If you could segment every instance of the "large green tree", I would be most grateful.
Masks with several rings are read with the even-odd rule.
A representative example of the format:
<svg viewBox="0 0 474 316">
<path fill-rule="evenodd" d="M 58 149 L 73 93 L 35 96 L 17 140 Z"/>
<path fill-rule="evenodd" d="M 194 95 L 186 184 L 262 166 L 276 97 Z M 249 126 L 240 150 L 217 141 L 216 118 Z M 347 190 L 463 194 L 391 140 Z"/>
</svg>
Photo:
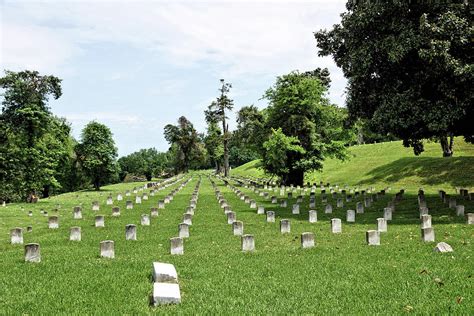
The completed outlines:
<svg viewBox="0 0 474 316">
<path fill-rule="evenodd" d="M 472 121 L 474 116 L 473 97 L 473 50 L 472 39 L 474 35 L 472 23 L 471 8 L 467 2 L 405 1 L 364 1 L 348 0 L 340 25 L 336 24 L 331 30 L 321 30 L 315 34 L 320 56 L 332 56 L 348 79 L 347 104 L 352 120 L 359 118 L 371 120 L 381 133 L 389 132 L 402 139 L 405 146 L 412 146 L 416 155 L 423 151 L 423 139 L 432 138 L 439 140 L 442 148 L 443 156 L 452 156 L 454 136 L 464 135 L 467 141 L 474 141 L 474 125 Z"/>
<path fill-rule="evenodd" d="M 224 152 L 222 138 L 223 137 L 222 132 L 217 122 L 213 120 L 207 120 L 207 132 L 204 138 L 204 144 L 208 154 L 208 157 L 215 170 L 216 173 L 220 173 L 223 160 L 223 154 Z"/>
<path fill-rule="evenodd" d="M 170 151 L 174 157 L 175 171 L 178 172 L 188 172 L 194 154 L 199 142 L 198 134 L 193 125 L 186 117 L 182 116 L 178 119 L 178 124 L 176 125 L 169 124 L 164 127 L 164 134 L 165 138 L 171 145 Z"/>
<path fill-rule="evenodd" d="M 352 136 L 343 126 L 344 118 L 343 111 L 330 104 L 326 96 L 327 86 L 317 78 L 296 72 L 285 75 L 277 78 L 276 83 L 266 91 L 264 97 L 269 100 L 267 126 L 274 130 L 269 142 L 264 147 L 264 166 L 271 166 L 265 163 L 266 160 L 276 161 L 278 156 L 284 163 L 284 168 L 266 168 L 267 171 L 280 176 L 283 183 L 288 184 L 302 185 L 304 180 L 304 173 L 307 171 L 321 169 L 323 160 L 327 157 L 335 157 L 341 159 L 345 157 L 345 146 Z M 278 144 L 286 145 L 278 150 Z"/>
<path fill-rule="evenodd" d="M 117 176 L 118 168 L 116 161 L 117 153 L 117 149 L 114 142 L 112 133 L 106 125 L 93 121 L 86 125 L 82 131 L 80 143 L 77 146 L 77 151 L 81 165 L 85 173 L 89 178 L 94 186 L 95 190 L 99 190 L 102 185 L 112 182 Z"/>
<path fill-rule="evenodd" d="M 17 72 L 6 71 L 4 77 L 0 78 L 0 86 L 3 90 L 2 111 L 0 118 L 0 168 L 1 172 L 0 187 L 0 198 L 6 200 L 16 200 L 26 198 L 30 201 L 34 201 L 41 191 L 47 197 L 50 187 L 59 188 L 58 175 L 63 163 L 67 160 L 70 153 L 70 127 L 64 120 L 54 117 L 50 111 L 48 104 L 50 96 L 57 100 L 61 95 L 61 80 L 53 76 L 42 76 L 36 71 L 26 71 Z"/>
<path fill-rule="evenodd" d="M 168 161 L 168 157 L 166 153 L 159 152 L 154 148 L 149 148 L 147 149 L 142 149 L 136 152 L 134 152 L 126 156 L 119 158 L 118 161 L 120 168 L 120 179 L 123 180 L 127 174 L 130 174 L 138 176 L 145 176 L 149 182 L 153 177 L 159 176 L 165 171 Z"/>
</svg>

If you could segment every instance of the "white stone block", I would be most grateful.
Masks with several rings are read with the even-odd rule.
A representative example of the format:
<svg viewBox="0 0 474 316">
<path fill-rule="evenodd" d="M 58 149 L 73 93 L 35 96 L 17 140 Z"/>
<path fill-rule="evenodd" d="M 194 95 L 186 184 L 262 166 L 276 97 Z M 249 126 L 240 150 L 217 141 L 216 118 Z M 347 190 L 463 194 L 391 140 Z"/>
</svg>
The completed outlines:
<svg viewBox="0 0 474 316">
<path fill-rule="evenodd" d="M 167 263 L 157 262 L 153 262 L 152 276 L 154 282 L 178 283 L 178 279 L 177 272 L 173 264 Z"/>
<path fill-rule="evenodd" d="M 177 304 L 181 302 L 181 298 L 179 286 L 178 284 L 170 283 L 161 283 L 157 282 L 153 284 L 153 303 L 156 307 L 156 305 L 172 304 Z"/>
</svg>

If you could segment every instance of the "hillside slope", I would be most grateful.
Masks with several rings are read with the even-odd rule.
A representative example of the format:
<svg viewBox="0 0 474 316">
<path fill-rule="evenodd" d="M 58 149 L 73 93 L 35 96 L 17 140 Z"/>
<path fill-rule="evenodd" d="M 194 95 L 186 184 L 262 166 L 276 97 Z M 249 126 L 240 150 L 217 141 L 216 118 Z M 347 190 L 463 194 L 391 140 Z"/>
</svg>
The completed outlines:
<svg viewBox="0 0 474 316">
<path fill-rule="evenodd" d="M 403 147 L 401 141 L 354 146 L 349 149 L 349 159 L 345 161 L 330 159 L 325 162 L 322 172 L 314 172 L 306 174 L 306 181 L 314 182 L 319 181 L 341 184 L 368 186 L 390 186 L 416 190 L 421 187 L 428 191 L 435 191 L 440 188 L 451 189 L 458 187 L 474 188 L 474 145 L 468 144 L 461 138 L 456 138 L 454 145 L 454 157 L 442 158 L 439 143 L 425 143 L 425 152 L 418 156 L 414 155 L 412 149 Z M 266 177 L 260 166 L 260 161 L 256 160 L 233 169 L 230 174 L 237 176 Z"/>
</svg>

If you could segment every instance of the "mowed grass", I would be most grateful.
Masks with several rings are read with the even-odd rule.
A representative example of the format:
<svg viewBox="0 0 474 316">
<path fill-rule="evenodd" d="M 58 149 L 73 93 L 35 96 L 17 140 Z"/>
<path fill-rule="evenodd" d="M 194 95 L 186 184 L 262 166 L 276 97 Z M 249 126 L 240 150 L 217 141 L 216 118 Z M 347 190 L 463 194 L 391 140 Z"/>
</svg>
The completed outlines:
<svg viewBox="0 0 474 316">
<path fill-rule="evenodd" d="M 436 194 L 427 194 L 427 203 L 432 215 L 437 242 L 444 241 L 453 246 L 455 252 L 443 254 L 432 252 L 435 244 L 421 242 L 416 192 L 409 191 L 398 205 L 386 232 L 381 235 L 381 246 L 366 246 L 365 231 L 376 228 L 376 218 L 381 217 L 384 208 L 393 197 L 394 189 L 357 217 L 354 224 L 345 223 L 346 209 L 355 209 L 356 199 L 338 210 L 332 197 L 327 198 L 334 208 L 333 214 L 325 214 L 319 192 L 317 196 L 318 223 L 308 223 L 309 192 L 305 197 L 299 215 L 291 214 L 292 199 L 286 208 L 277 207 L 248 189 L 240 188 L 268 210 L 276 211 L 277 223 L 267 223 L 264 215 L 258 215 L 218 179 L 212 178 L 244 225 L 244 233 L 255 235 L 256 251 L 252 253 L 241 253 L 240 236 L 233 236 L 231 227 L 217 201 L 209 179 L 203 174 L 197 208 L 183 256 L 170 256 L 169 251 L 169 238 L 177 236 L 178 227 L 199 177 L 195 172 L 190 181 L 147 227 L 140 226 L 140 215 L 145 213 L 177 185 L 163 190 L 132 210 L 125 210 L 125 201 L 115 202 L 122 209 L 120 218 L 111 218 L 111 207 L 104 204 L 109 192 L 114 196 L 139 184 L 119 184 L 106 187 L 100 192 L 85 192 L 66 194 L 41 201 L 37 204 L 12 204 L 0 209 L 0 314 L 145 314 L 149 313 L 218 314 L 397 314 L 412 312 L 418 314 L 471 314 L 474 309 L 474 246 L 474 225 L 468 225 L 441 201 Z M 178 272 L 183 303 L 177 305 L 151 307 L 148 300 L 152 289 L 151 268 L 153 260 L 174 264 Z M 15 226 L 24 227 L 33 225 L 33 232 L 24 234 L 25 243 L 36 242 L 41 244 L 42 262 L 37 264 L 23 262 L 23 245 L 9 245 L 9 230 Z M 99 241 L 114 239 L 116 258 L 112 260 L 99 258 Z M 59 203 L 60 229 L 54 230 L 47 229 L 47 218 L 39 214 L 41 207 L 51 214 Z M 315 232 L 316 248 L 300 249 L 301 232 Z M 335 235 L 330 232 L 330 219 L 335 217 L 343 219 L 343 233 Z M 125 224 L 136 224 L 138 241 L 125 241 Z M 70 226 L 82 226 L 82 242 L 68 241 Z M 291 233 L 283 235 L 279 232 L 279 220 L 283 218 L 291 219 Z M 72 207 L 83 202 L 83 220 L 72 220 Z M 105 228 L 93 227 L 95 214 L 106 215 Z M 457 200 L 466 207 L 466 212 L 474 212 L 474 201 Z M 101 203 L 101 211 L 91 211 L 91 201 L 98 199 Z M 34 217 L 27 217 L 27 210 L 33 210 Z"/>
<path fill-rule="evenodd" d="M 425 151 L 419 156 L 414 156 L 412 148 L 405 148 L 400 141 L 354 146 L 349 148 L 349 159 L 345 161 L 330 159 L 324 162 L 323 170 L 306 174 L 306 181 L 328 183 L 343 185 L 347 184 L 353 186 L 358 185 L 362 187 L 375 186 L 390 186 L 415 191 L 422 187 L 426 192 L 436 193 L 438 189 L 453 189 L 461 187 L 474 190 L 474 145 L 467 143 L 461 138 L 457 137 L 454 143 L 454 157 L 442 158 L 439 143 L 425 143 Z M 260 161 L 256 160 L 233 169 L 230 175 L 250 177 L 265 177 L 264 173 L 260 166 Z"/>
</svg>

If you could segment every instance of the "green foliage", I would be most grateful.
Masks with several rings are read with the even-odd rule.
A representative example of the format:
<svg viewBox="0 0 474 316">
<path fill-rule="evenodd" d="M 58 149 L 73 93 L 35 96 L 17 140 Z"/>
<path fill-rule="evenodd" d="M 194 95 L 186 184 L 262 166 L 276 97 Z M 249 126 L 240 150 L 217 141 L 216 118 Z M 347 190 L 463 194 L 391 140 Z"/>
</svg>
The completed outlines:
<svg viewBox="0 0 474 316">
<path fill-rule="evenodd" d="M 123 180 L 127 174 L 130 174 L 138 176 L 145 176 L 148 181 L 151 181 L 152 177 L 158 177 L 165 172 L 168 162 L 168 154 L 159 152 L 154 148 L 150 148 L 148 149 L 142 149 L 137 152 L 132 153 L 126 156 L 122 157 L 118 159 L 118 163 L 120 167 L 120 179 Z"/>
<path fill-rule="evenodd" d="M 117 153 L 117 149 L 114 142 L 112 133 L 108 127 L 98 122 L 92 121 L 86 125 L 82 131 L 81 137 L 81 141 L 77 146 L 76 150 L 82 167 L 85 173 L 92 182 L 95 189 L 99 190 L 102 185 L 113 182 L 118 179 L 118 166 L 116 162 Z"/>
<path fill-rule="evenodd" d="M 345 146 L 354 137 L 344 126 L 345 115 L 343 110 L 331 105 L 325 96 L 326 88 L 316 77 L 294 72 L 277 78 L 274 86 L 266 91 L 264 97 L 271 101 L 268 110 L 267 127 L 275 129 L 280 128 L 284 135 L 297 138 L 304 151 L 291 151 L 287 153 L 285 163 L 288 170 L 285 174 L 276 174 L 282 177 L 283 183 L 302 184 L 305 172 L 322 168 L 322 161 L 327 157 L 336 157 L 342 160 L 345 156 Z M 265 149 L 263 161 L 274 154 Z M 267 172 L 274 172 L 268 168 Z"/>
<path fill-rule="evenodd" d="M 223 157 L 224 151 L 223 142 L 222 138 L 223 138 L 222 132 L 218 125 L 214 120 L 208 121 L 207 133 L 204 138 L 204 142 L 205 148 L 207 152 L 208 157 L 216 172 L 220 171 L 223 161 Z"/>
<path fill-rule="evenodd" d="M 361 118 L 369 118 L 380 133 L 391 133 L 403 140 L 404 145 L 413 147 L 415 154 L 420 154 L 423 150 L 423 139 L 433 138 L 440 140 L 444 156 L 452 155 L 452 136 L 463 135 L 469 141 L 474 133 L 474 126 L 471 121 L 474 115 L 472 86 L 473 78 L 473 63 L 472 44 L 473 30 L 469 5 L 456 3 L 395 1 L 383 2 L 347 1 L 347 11 L 342 16 L 342 21 L 329 31 L 323 30 L 315 34 L 321 57 L 331 55 L 349 80 L 347 104 L 352 119 Z"/>
<path fill-rule="evenodd" d="M 178 120 L 178 124 L 176 125 L 169 124 L 165 126 L 164 133 L 165 139 L 171 144 L 170 153 L 173 158 L 174 169 L 176 173 L 183 172 L 188 172 L 194 155 L 198 149 L 197 147 L 199 142 L 198 134 L 193 125 L 186 117 L 182 116 Z"/>
</svg>

